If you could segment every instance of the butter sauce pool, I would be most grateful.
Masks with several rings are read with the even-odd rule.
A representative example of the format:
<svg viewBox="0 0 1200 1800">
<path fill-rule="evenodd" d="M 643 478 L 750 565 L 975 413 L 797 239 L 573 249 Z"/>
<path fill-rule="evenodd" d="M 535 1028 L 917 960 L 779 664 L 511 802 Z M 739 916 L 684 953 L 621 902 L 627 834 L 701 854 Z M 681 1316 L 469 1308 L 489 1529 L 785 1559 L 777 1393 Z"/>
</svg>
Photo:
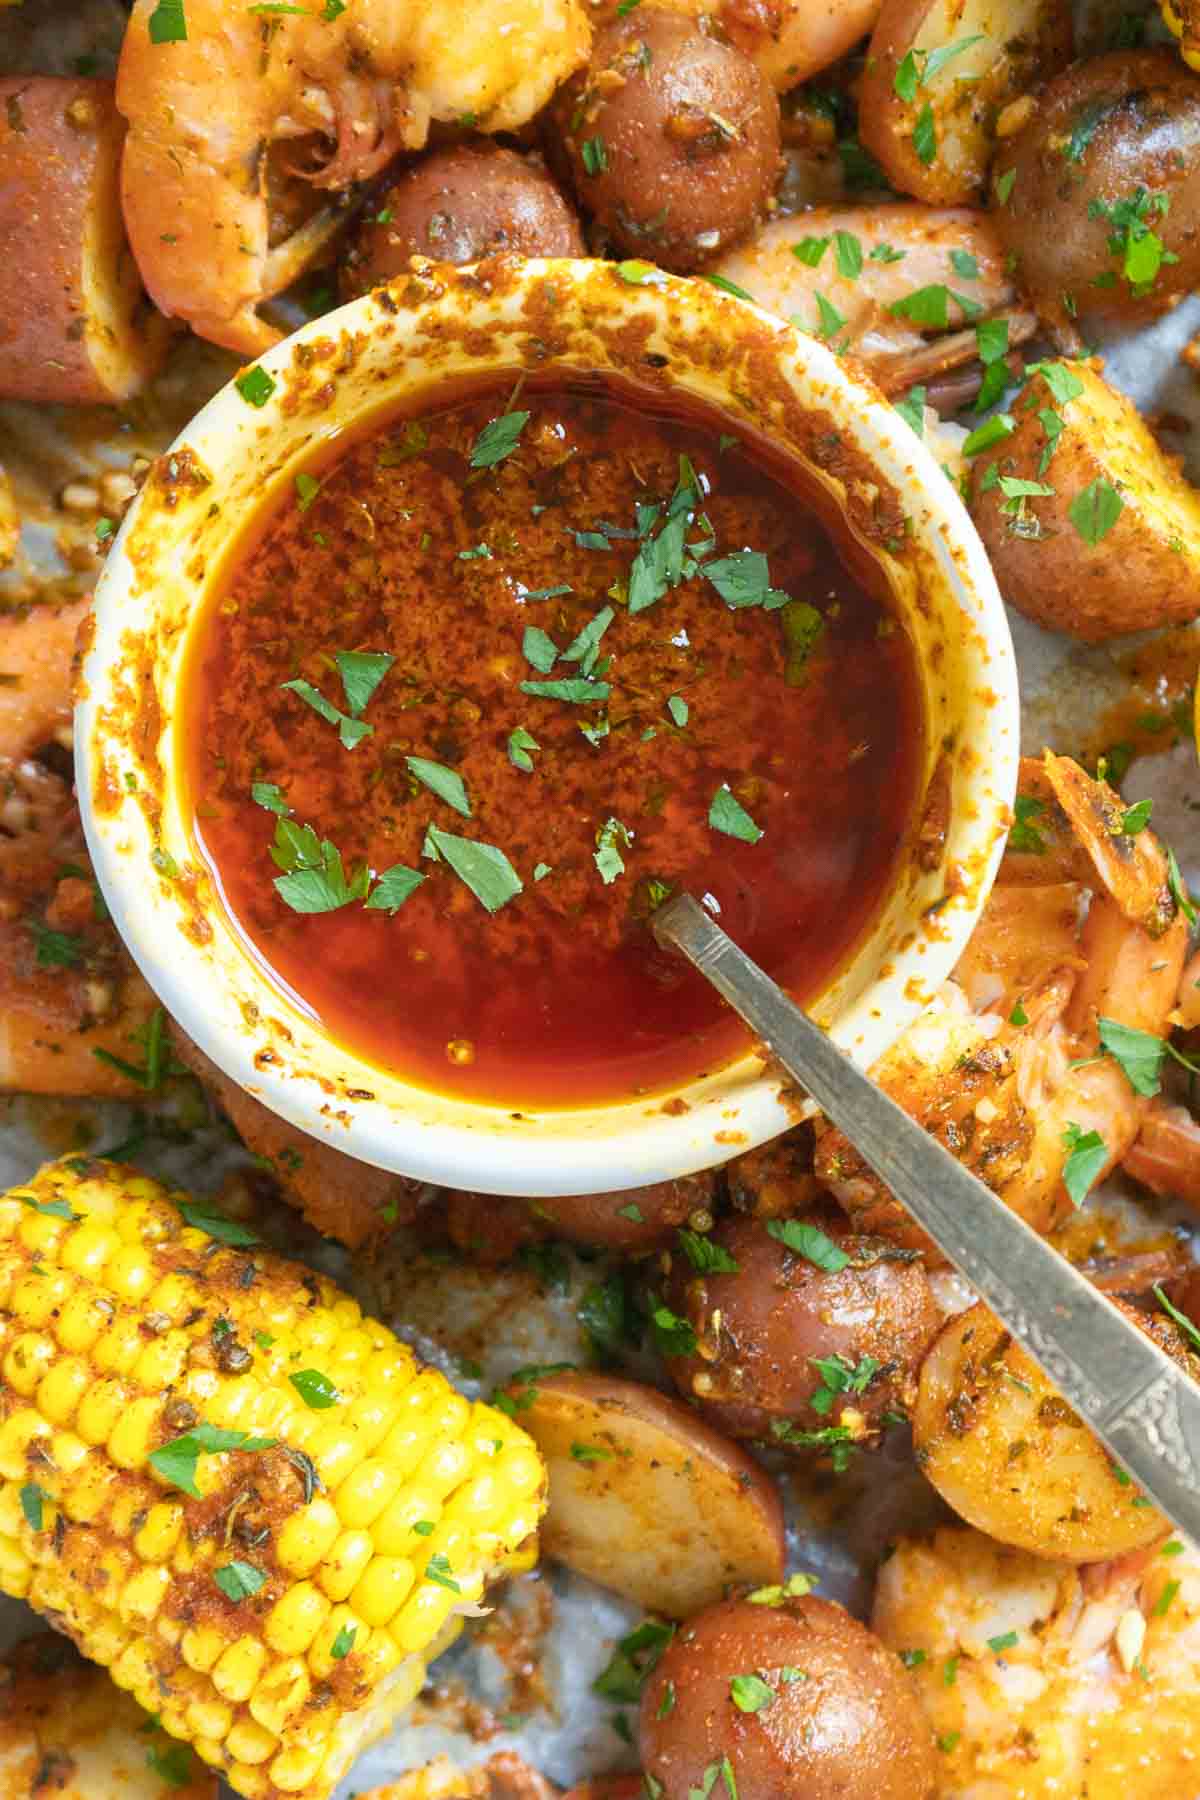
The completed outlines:
<svg viewBox="0 0 1200 1800">
<path fill-rule="evenodd" d="M 645 920 L 676 884 L 703 896 L 731 935 L 801 999 L 817 991 L 866 933 L 912 825 L 922 753 L 919 688 L 911 646 L 893 617 L 841 564 L 790 463 L 732 435 L 723 417 L 690 401 L 677 412 L 650 411 L 645 395 L 594 376 L 435 392 L 424 411 L 377 422 L 298 478 L 232 551 L 221 587 L 196 633 L 185 679 L 184 766 L 195 841 L 233 919 L 273 979 L 340 1039 L 382 1067 L 435 1090 L 511 1106 L 573 1106 L 665 1091 L 742 1053 L 746 1034 L 700 979 L 655 947 Z"/>
</svg>

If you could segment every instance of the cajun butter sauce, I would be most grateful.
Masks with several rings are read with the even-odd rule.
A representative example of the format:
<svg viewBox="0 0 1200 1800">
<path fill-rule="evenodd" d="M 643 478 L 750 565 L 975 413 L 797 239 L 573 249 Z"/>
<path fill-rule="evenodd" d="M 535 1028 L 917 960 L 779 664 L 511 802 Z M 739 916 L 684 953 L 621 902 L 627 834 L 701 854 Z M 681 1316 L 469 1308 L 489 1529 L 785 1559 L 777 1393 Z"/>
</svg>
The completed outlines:
<svg viewBox="0 0 1200 1800">
<path fill-rule="evenodd" d="M 569 1106 L 662 1091 L 740 1054 L 746 1034 L 699 977 L 656 947 L 644 921 L 670 885 L 702 896 L 732 936 L 801 998 L 817 990 L 869 926 L 912 817 L 922 741 L 917 681 L 907 637 L 844 569 L 785 462 L 731 438 L 715 412 L 653 413 L 644 394 L 584 375 L 574 381 L 443 392 L 429 411 L 375 425 L 300 480 L 235 549 L 186 671 L 186 775 L 197 848 L 215 876 L 229 913 L 269 972 L 337 1038 L 381 1067 L 436 1090 L 511 1105 Z M 766 555 L 771 588 L 800 606 L 730 605 L 710 579 L 694 574 L 631 614 L 631 564 L 679 489 L 687 543 L 709 564 L 749 549 Z M 336 850 L 357 897 L 333 911 L 298 913 L 275 890 L 277 816 L 251 797 L 254 783 L 279 789 L 290 827 L 308 826 Z M 337 652 L 393 655 L 361 716 L 374 730 L 348 750 L 334 724 L 281 684 L 300 678 L 349 717 Z M 428 857 L 430 827 L 501 851 L 524 889 L 491 914 L 446 860 Z M 522 652 L 529 626 L 564 650 L 607 607 L 613 615 L 594 651 L 540 670 Z M 469 458 L 488 423 L 515 409 L 531 413 L 510 453 L 492 468 L 472 469 Z M 393 915 L 363 905 L 361 886 L 400 864 L 426 877 Z M 465 784 L 469 819 L 412 774 L 406 757 L 436 762 Z M 584 704 L 522 692 L 521 682 L 569 679 L 609 685 Z M 714 795 L 728 786 L 717 810 L 755 843 L 710 824 Z"/>
</svg>

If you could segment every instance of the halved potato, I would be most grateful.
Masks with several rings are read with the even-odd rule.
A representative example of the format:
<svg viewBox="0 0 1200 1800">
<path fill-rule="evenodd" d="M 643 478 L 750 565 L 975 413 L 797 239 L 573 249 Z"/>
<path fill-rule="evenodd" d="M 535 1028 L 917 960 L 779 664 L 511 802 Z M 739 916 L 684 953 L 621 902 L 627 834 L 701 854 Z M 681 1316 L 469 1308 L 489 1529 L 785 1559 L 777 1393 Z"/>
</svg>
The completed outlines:
<svg viewBox="0 0 1200 1800">
<path fill-rule="evenodd" d="M 111 81 L 37 76 L 0 79 L 0 397 L 42 402 L 121 404 L 139 391 L 161 363 L 168 341 L 168 326 L 146 299 L 123 226 L 118 179 L 125 124 L 116 110 Z"/>
<path fill-rule="evenodd" d="M 1069 0 L 885 0 L 870 45 L 860 98 L 860 136 L 895 188 L 935 206 L 965 203 L 977 198 L 985 183 L 996 139 L 996 120 L 1006 105 L 1067 63 L 1072 49 L 1072 21 Z"/>
<path fill-rule="evenodd" d="M 596 1375 L 567 1373 L 513 1389 L 521 1424 L 535 1440 L 549 1471 L 549 1504 L 541 1535 L 545 1553 L 656 1613 L 681 1619 L 721 1599 L 730 1583 L 777 1584 L 785 1565 L 784 1523 L 779 1497 L 771 1477 L 743 1451 L 699 1420 L 688 1408 L 637 1382 Z"/>
<path fill-rule="evenodd" d="M 1183 623 L 1200 614 L 1200 495 L 1166 456 L 1132 404 L 1087 362 L 1049 364 L 1045 374 L 1036 374 L 1009 408 L 1016 427 L 995 449 L 974 458 L 970 507 L 1005 598 L 1041 625 L 1092 642 L 1145 629 Z"/>
<path fill-rule="evenodd" d="M 1001 1324 L 985 1306 L 977 1304 L 947 1324 L 924 1362 L 913 1420 L 914 1446 L 922 1472 L 959 1516 L 999 1542 L 1042 1556 L 1080 1563 L 1104 1561 L 1150 1545 L 1170 1529 L 1167 1522 Z M 1131 1308 L 1122 1308 L 1170 1352 L 1180 1355 L 1180 1344 Z"/>
</svg>

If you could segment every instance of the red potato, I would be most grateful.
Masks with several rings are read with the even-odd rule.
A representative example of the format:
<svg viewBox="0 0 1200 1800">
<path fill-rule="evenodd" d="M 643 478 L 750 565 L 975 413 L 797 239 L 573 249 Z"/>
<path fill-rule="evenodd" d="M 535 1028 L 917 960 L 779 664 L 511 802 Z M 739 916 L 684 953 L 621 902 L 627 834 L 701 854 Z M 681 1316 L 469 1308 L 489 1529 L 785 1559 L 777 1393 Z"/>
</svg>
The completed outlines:
<svg viewBox="0 0 1200 1800">
<path fill-rule="evenodd" d="M 378 206 L 372 205 L 341 267 L 340 282 L 343 298 L 352 298 L 407 270 L 414 254 L 461 266 L 503 250 L 527 257 L 582 257 L 586 251 L 578 218 L 541 164 L 498 145 L 461 144 L 421 158 L 386 189 Z"/>
<path fill-rule="evenodd" d="M 977 201 L 985 185 L 996 140 L 996 122 L 1006 105 L 1065 66 L 1072 49 L 1072 21 L 1069 0 L 885 0 L 870 44 L 860 97 L 860 137 L 897 190 L 937 207 Z"/>
<path fill-rule="evenodd" d="M 979 1303 L 947 1323 L 923 1364 L 913 1421 L 914 1443 L 922 1472 L 959 1516 L 997 1541 L 1036 1555 L 1078 1563 L 1097 1563 L 1145 1548 L 1168 1531 L 1168 1522 L 1145 1498 L 1100 1442 L 986 1307 Z M 1117 1301 L 1123 1310 L 1190 1374 L 1200 1370 L 1200 1358 L 1190 1353 L 1180 1330 L 1164 1315 L 1149 1316 Z"/>
<path fill-rule="evenodd" d="M 758 1220 L 724 1219 L 697 1254 L 718 1254 L 725 1272 L 698 1272 L 684 1249 L 674 1252 L 665 1298 L 672 1310 L 686 1318 L 696 1336 L 695 1353 L 668 1359 L 671 1374 L 681 1392 L 700 1403 L 711 1422 L 734 1437 L 771 1439 L 820 1449 L 865 1440 L 879 1431 L 883 1414 L 909 1406 L 916 1395 L 916 1372 L 941 1323 L 921 1261 L 881 1239 L 848 1235 L 825 1216 L 803 1224 L 825 1229 L 829 1253 L 850 1260 L 831 1273 L 786 1246 Z M 793 1220 L 775 1229 L 795 1228 Z"/>
<path fill-rule="evenodd" d="M 937 1789 L 936 1755 L 914 1686 L 896 1656 L 841 1607 L 807 1594 L 763 1604 L 760 1596 L 729 1600 L 686 1622 L 664 1653 L 643 1689 L 638 1740 L 649 1792 L 666 1800 L 691 1800 L 696 1793 L 760 1800 L 931 1800 Z"/>
<path fill-rule="evenodd" d="M 616 1775 L 596 1778 L 572 1789 L 564 1796 L 564 1800 L 644 1800 L 647 1791 L 641 1775 Z"/>
<path fill-rule="evenodd" d="M 520 1424 L 533 1438 L 547 1465 L 550 1500 L 540 1536 L 545 1553 L 654 1612 L 677 1619 L 717 1600 L 732 1583 L 778 1584 L 784 1569 L 785 1545 L 782 1509 L 773 1481 L 759 1465 L 682 1405 L 641 1384 L 617 1378 L 571 1373 L 554 1375 L 511 1390 Z"/>
<path fill-rule="evenodd" d="M 168 326 L 147 301 L 123 228 L 118 181 L 124 126 L 114 104 L 112 83 L 100 79 L 36 77 L 0 79 L 0 360 L 0 397 L 40 402 L 122 404 L 141 390 L 160 365 L 168 343 Z"/>
<path fill-rule="evenodd" d="M 696 1175 L 657 1183 L 645 1188 L 599 1194 L 543 1198 L 528 1203 L 535 1216 L 547 1222 L 557 1234 L 576 1244 L 633 1255 L 653 1250 L 668 1240 L 674 1229 L 699 1216 L 711 1218 L 717 1180 L 716 1171 L 707 1171 Z"/>
</svg>

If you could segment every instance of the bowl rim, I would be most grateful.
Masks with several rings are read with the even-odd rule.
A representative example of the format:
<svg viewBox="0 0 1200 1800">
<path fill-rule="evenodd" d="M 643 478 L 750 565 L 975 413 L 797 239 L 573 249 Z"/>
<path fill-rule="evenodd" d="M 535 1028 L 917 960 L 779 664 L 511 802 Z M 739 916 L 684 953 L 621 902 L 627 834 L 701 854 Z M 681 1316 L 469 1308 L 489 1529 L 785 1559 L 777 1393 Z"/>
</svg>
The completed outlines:
<svg viewBox="0 0 1200 1800">
<path fill-rule="evenodd" d="M 202 952 L 185 936 L 130 846 L 146 827 L 140 807 L 123 799 L 111 814 L 96 805 L 97 776 L 110 745 L 103 718 L 115 702 L 124 631 L 154 605 L 128 553 L 144 496 L 138 495 L 122 523 L 97 584 L 92 637 L 84 658 L 74 727 L 80 808 L 96 878 L 125 945 L 167 1011 L 227 1076 L 289 1123 L 369 1164 L 440 1185 L 531 1197 L 630 1189 L 715 1166 L 776 1136 L 804 1113 L 754 1051 L 668 1094 L 604 1106 L 515 1109 L 441 1096 L 388 1077 L 316 1029 L 338 1071 L 357 1068 L 357 1087 L 340 1077 L 342 1091 L 368 1098 L 340 1109 L 329 1106 L 329 1087 L 306 1070 L 258 1058 L 252 1035 L 205 976 Z M 831 1034 L 860 1064 L 869 1065 L 912 1022 L 953 967 L 983 907 L 1001 856 L 1018 769 L 1019 723 L 1016 666 L 1007 618 L 986 553 L 959 495 L 933 455 L 877 390 L 826 346 L 751 303 L 700 282 L 654 272 L 653 285 L 629 287 L 630 304 L 642 307 L 681 296 L 732 331 L 749 316 L 776 336 L 788 369 L 852 430 L 855 443 L 899 493 L 941 575 L 980 639 L 970 656 L 987 667 L 990 766 L 976 777 L 978 812 L 969 829 L 980 872 L 970 902 L 948 908 L 943 928 L 923 941 L 906 980 L 877 976 L 838 1019 Z M 309 322 L 257 360 L 276 386 L 252 420 L 257 437 L 283 420 L 297 348 L 395 322 L 394 283 Z M 211 446 L 230 456 L 248 455 L 247 403 L 232 379 L 189 421 L 164 456 L 191 449 L 211 468 Z M 591 279 L 585 272 L 616 267 L 582 260 L 523 262 L 515 275 L 519 292 L 538 282 Z M 219 906 L 206 917 L 238 954 L 278 1017 L 280 998 Z M 385 401 L 377 387 L 327 431 L 319 431 L 306 455 Z M 289 454 L 262 489 L 263 503 L 270 502 L 302 457 Z M 886 988 L 887 1005 L 869 1005 Z"/>
</svg>

